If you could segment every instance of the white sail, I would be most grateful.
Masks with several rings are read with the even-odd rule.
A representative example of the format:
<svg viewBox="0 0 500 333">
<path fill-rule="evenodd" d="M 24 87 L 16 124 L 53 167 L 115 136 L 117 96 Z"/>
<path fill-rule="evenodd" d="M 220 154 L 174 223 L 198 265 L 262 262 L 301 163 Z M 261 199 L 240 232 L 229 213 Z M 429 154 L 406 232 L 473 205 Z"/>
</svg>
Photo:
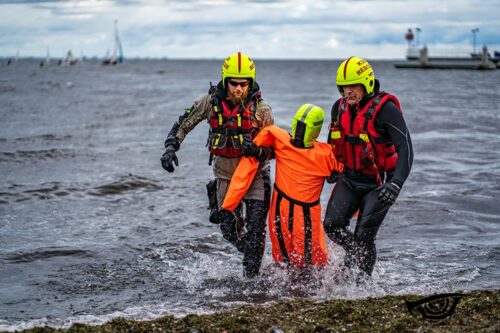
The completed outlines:
<svg viewBox="0 0 500 333">
<path fill-rule="evenodd" d="M 113 50 L 113 51 L 110 62 L 114 64 L 117 62 L 117 51 L 116 46 Z"/>
<path fill-rule="evenodd" d="M 69 50 L 68 51 L 66 57 L 64 60 L 63 64 L 70 65 L 74 65 L 76 64 L 78 60 L 73 56 L 73 53 L 71 49 Z"/>
<path fill-rule="evenodd" d="M 118 22 L 116 19 L 114 22 L 114 46 L 113 51 L 111 57 L 109 57 L 109 49 L 107 55 L 106 53 L 106 57 L 103 61 L 102 64 L 107 65 L 113 65 L 124 62 L 123 61 L 123 54 L 122 47 L 118 32 Z"/>
<path fill-rule="evenodd" d="M 123 61 L 123 51 L 121 42 L 119 37 L 118 30 L 118 20 L 116 20 L 114 21 L 115 29 L 115 47 L 114 58 L 118 63 L 122 63 Z M 117 52 L 118 54 L 118 58 L 116 58 Z"/>
</svg>

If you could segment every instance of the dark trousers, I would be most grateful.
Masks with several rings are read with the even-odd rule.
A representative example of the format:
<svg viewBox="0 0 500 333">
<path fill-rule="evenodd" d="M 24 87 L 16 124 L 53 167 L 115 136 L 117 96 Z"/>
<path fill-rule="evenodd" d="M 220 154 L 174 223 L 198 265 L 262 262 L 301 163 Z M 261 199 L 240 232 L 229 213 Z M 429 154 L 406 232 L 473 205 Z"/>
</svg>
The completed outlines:
<svg viewBox="0 0 500 333">
<path fill-rule="evenodd" d="M 365 272 L 371 276 L 376 260 L 376 251 L 375 240 L 379 229 L 388 211 L 389 207 L 385 205 L 378 200 L 377 184 L 373 182 L 360 182 L 349 178 L 344 175 L 340 175 L 333 190 L 328 203 L 323 224 L 325 231 L 331 240 L 343 247 L 346 252 L 346 266 L 357 265 Z M 359 213 L 354 231 L 354 233 L 348 229 L 351 219 L 359 209 Z"/>
<path fill-rule="evenodd" d="M 255 277 L 259 272 L 265 248 L 265 236 L 266 234 L 265 225 L 268 208 L 265 200 L 244 200 L 246 215 L 243 222 L 246 230 L 243 234 L 237 226 L 243 221 L 238 221 L 240 217 L 233 213 L 228 211 L 220 211 L 219 216 L 220 226 L 223 237 L 234 245 L 239 251 L 243 253 L 243 272 L 246 277 Z"/>
</svg>

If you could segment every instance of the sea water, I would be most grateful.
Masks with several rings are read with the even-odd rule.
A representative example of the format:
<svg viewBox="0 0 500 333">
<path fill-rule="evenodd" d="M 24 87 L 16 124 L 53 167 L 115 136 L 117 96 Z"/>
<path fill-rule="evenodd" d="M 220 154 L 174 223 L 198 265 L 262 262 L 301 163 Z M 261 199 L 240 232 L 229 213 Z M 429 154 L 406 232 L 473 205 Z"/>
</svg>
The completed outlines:
<svg viewBox="0 0 500 333">
<path fill-rule="evenodd" d="M 264 304 L 287 299 L 351 299 L 388 295 L 422 294 L 500 288 L 500 90 L 500 71 L 442 71 L 394 68 L 391 61 L 371 61 L 383 89 L 394 94 L 400 99 L 413 142 L 415 155 L 413 169 L 396 204 L 392 207 L 378 234 L 378 260 L 372 277 L 368 279 L 339 279 L 343 250 L 329 242 L 330 264 L 326 271 L 317 273 L 316 281 L 294 279 L 285 271 L 273 265 L 268 240 L 261 276 L 251 281 L 242 277 L 241 255 L 222 237 L 217 226 L 208 221 L 206 183 L 213 177 L 205 144 L 209 125 L 203 122 L 187 136 L 178 153 L 179 165 L 171 175 L 162 169 L 159 160 L 164 150 L 163 143 L 173 123 L 195 99 L 208 91 L 210 81 L 215 85 L 220 77 L 220 60 L 143 60 L 126 62 L 117 66 L 103 66 L 96 62 L 81 62 L 73 66 L 39 66 L 39 61 L 19 61 L 8 66 L 2 61 L 0 70 L 0 330 L 13 330 L 42 325 L 61 327 L 76 322 L 99 324 L 119 316 L 143 320 L 169 314 L 178 315 L 208 313 L 246 304 Z M 264 98 L 272 106 L 276 124 L 289 130 L 294 111 L 303 103 L 314 103 L 324 108 L 328 114 L 333 103 L 339 96 L 335 83 L 336 69 L 341 61 L 285 61 L 256 59 L 257 77 Z M 326 184 L 321 199 L 324 210 L 333 185 Z M 327 127 L 325 123 L 320 139 L 325 141 Z"/>
</svg>

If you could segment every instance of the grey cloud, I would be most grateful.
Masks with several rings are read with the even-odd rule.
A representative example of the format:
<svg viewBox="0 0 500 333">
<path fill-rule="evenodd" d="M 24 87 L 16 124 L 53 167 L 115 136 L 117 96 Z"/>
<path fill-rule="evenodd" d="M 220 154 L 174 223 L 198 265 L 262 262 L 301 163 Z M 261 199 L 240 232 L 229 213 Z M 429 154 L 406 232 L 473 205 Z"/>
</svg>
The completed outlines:
<svg viewBox="0 0 500 333">
<path fill-rule="evenodd" d="M 33 4 L 52 3 L 60 3 L 69 1 L 67 0 L 2 0 L 1 2 L 0 0 L 0 5 L 5 4 Z"/>
<path fill-rule="evenodd" d="M 67 16 L 88 15 L 93 15 L 94 13 L 90 11 L 86 11 L 81 9 L 65 8 L 55 6 L 43 5 L 36 5 L 37 8 L 51 11 L 52 14 L 56 16 Z"/>
<path fill-rule="evenodd" d="M 288 0 L 233 0 L 229 2 L 238 3 L 244 2 L 249 3 L 281 3 L 288 2 Z M 190 2 L 195 4 L 203 1 L 197 0 L 164 0 L 165 3 L 174 3 L 172 2 L 179 3 L 188 3 Z M 142 2 L 147 2 L 147 0 L 142 0 Z"/>
<path fill-rule="evenodd" d="M 287 1 L 285 0 L 245 0 L 241 2 L 258 3 L 282 3 Z M 236 0 L 235 2 L 237 2 Z"/>
<path fill-rule="evenodd" d="M 0 5 L 9 4 L 31 4 L 35 5 L 40 4 L 49 4 L 68 3 L 72 1 L 68 0 L 0 0 Z M 138 0 L 102 0 L 104 1 L 112 3 L 116 5 L 133 5 L 142 3 L 144 1 Z"/>
</svg>

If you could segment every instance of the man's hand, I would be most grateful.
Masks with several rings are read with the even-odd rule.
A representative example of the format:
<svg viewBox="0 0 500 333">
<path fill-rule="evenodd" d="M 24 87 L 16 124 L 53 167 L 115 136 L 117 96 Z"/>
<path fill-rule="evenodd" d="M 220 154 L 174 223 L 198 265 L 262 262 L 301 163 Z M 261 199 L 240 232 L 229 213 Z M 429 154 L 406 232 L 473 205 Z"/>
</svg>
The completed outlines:
<svg viewBox="0 0 500 333">
<path fill-rule="evenodd" d="M 173 172 L 174 168 L 173 164 L 175 163 L 176 166 L 178 166 L 178 160 L 175 151 L 175 147 L 172 145 L 168 145 L 164 154 L 162 155 L 161 160 L 162 167 L 167 171 L 169 172 Z"/>
<path fill-rule="evenodd" d="M 386 205 L 390 206 L 391 205 L 395 202 L 400 192 L 401 188 L 402 187 L 393 182 L 388 182 L 375 189 L 380 192 L 379 193 L 378 199 Z"/>
<path fill-rule="evenodd" d="M 245 134 L 242 147 L 243 153 L 246 157 L 250 156 L 258 158 L 260 154 L 260 149 L 247 134 L 246 136 Z"/>
<path fill-rule="evenodd" d="M 332 171 L 330 175 L 331 176 L 326 177 L 326 179 L 327 183 L 332 184 L 336 183 L 337 177 L 339 174 L 339 172 L 337 171 Z"/>
</svg>

